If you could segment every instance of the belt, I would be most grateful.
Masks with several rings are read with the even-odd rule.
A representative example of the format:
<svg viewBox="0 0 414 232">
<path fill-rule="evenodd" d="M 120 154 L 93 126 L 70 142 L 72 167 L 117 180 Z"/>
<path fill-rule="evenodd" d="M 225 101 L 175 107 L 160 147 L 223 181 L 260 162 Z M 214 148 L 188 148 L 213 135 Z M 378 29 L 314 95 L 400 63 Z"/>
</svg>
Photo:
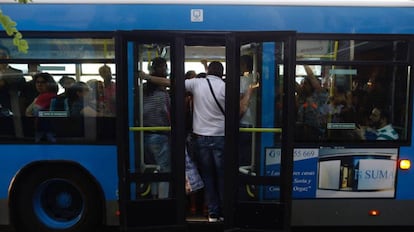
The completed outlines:
<svg viewBox="0 0 414 232">
<path fill-rule="evenodd" d="M 199 134 L 192 133 L 192 137 L 196 138 L 203 137 L 205 136 L 202 135 L 197 135 Z"/>
</svg>

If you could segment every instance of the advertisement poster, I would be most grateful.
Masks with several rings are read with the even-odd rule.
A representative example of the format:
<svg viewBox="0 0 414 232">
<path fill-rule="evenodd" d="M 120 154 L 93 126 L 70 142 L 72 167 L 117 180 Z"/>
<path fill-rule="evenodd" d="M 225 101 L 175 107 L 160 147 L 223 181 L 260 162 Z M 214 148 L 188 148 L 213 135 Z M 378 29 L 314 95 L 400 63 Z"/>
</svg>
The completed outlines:
<svg viewBox="0 0 414 232">
<path fill-rule="evenodd" d="M 294 158 L 292 190 L 293 198 L 297 199 L 318 198 L 393 198 L 395 194 L 396 171 L 398 152 L 398 148 L 360 148 L 356 149 L 350 148 L 302 148 L 300 149 L 294 149 Z M 280 170 L 281 152 L 280 148 L 266 148 L 265 156 L 265 175 L 270 176 L 276 176 L 280 175 Z M 265 186 L 263 192 L 263 197 L 265 200 L 278 199 L 280 195 L 280 191 L 279 186 Z"/>
<path fill-rule="evenodd" d="M 316 193 L 316 198 L 371 198 L 375 197 L 382 198 L 393 198 L 395 193 L 396 170 L 398 153 L 398 148 L 372 149 L 356 149 L 324 148 L 319 150 L 318 185 L 318 189 Z"/>
<path fill-rule="evenodd" d="M 316 166 L 317 168 L 318 155 L 319 149 L 294 149 L 294 158 L 292 192 L 293 198 L 314 198 L 317 188 L 316 189 L 317 183 L 317 171 Z"/>
<path fill-rule="evenodd" d="M 317 188 L 316 182 L 317 178 L 318 150 L 320 149 L 310 148 L 312 149 L 294 149 L 294 165 L 292 193 L 294 198 L 314 198 Z M 271 176 L 280 175 L 280 158 L 281 154 L 280 148 L 266 148 L 265 170 L 265 174 Z M 264 199 L 275 199 L 279 198 L 279 190 L 278 186 L 266 186 L 264 193 Z"/>
</svg>

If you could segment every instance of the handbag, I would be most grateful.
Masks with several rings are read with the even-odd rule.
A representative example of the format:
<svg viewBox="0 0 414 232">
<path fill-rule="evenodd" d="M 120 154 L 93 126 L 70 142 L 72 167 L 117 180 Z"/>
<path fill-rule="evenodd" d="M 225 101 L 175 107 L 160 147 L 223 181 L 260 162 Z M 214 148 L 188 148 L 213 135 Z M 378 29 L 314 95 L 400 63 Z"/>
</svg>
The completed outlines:
<svg viewBox="0 0 414 232">
<path fill-rule="evenodd" d="M 186 186 L 185 186 L 187 195 L 188 194 L 197 191 L 203 188 L 204 188 L 204 183 L 199 173 L 198 169 L 196 165 L 189 155 L 186 147 L 185 152 L 185 166 L 186 182 Z"/>
</svg>

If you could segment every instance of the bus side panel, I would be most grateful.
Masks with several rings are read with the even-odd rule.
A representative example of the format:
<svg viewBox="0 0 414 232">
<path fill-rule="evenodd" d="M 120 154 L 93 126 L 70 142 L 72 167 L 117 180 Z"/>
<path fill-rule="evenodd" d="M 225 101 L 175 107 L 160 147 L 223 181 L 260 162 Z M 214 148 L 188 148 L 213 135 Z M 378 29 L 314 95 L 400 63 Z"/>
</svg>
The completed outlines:
<svg viewBox="0 0 414 232">
<path fill-rule="evenodd" d="M 89 4 L 70 4 L 70 10 L 66 4 L 55 5 L 41 4 L 2 4 L 2 11 L 18 23 L 18 29 L 22 31 L 26 30 L 61 31 L 104 31 L 127 30 L 198 30 L 267 31 L 288 30 L 306 33 L 412 33 L 413 29 L 412 20 L 414 16 L 413 9 L 409 7 L 351 7 L 281 6 L 240 6 L 218 5 L 174 5 L 104 4 L 99 5 Z M 203 20 L 199 22 L 191 22 L 191 9 L 203 9 Z M 49 17 L 38 17 L 38 15 L 46 15 Z M 48 12 L 56 12 L 52 15 Z M 239 19 L 243 14 L 243 20 Z M 225 24 L 222 19 L 226 19 Z"/>
</svg>

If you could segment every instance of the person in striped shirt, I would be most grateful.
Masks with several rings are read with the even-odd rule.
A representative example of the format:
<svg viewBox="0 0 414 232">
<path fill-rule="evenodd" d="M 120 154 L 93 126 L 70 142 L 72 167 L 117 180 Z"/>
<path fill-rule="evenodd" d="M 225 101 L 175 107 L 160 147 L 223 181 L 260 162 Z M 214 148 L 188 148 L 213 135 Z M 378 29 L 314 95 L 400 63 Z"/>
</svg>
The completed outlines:
<svg viewBox="0 0 414 232">
<path fill-rule="evenodd" d="M 389 117 L 389 113 L 385 108 L 375 107 L 374 107 L 371 112 L 370 117 L 369 115 L 370 124 L 368 128 L 363 129 L 362 138 L 368 140 L 395 140 L 399 139 L 399 135 L 398 134 L 395 130 L 392 125 L 389 121 L 390 115 Z"/>
</svg>

